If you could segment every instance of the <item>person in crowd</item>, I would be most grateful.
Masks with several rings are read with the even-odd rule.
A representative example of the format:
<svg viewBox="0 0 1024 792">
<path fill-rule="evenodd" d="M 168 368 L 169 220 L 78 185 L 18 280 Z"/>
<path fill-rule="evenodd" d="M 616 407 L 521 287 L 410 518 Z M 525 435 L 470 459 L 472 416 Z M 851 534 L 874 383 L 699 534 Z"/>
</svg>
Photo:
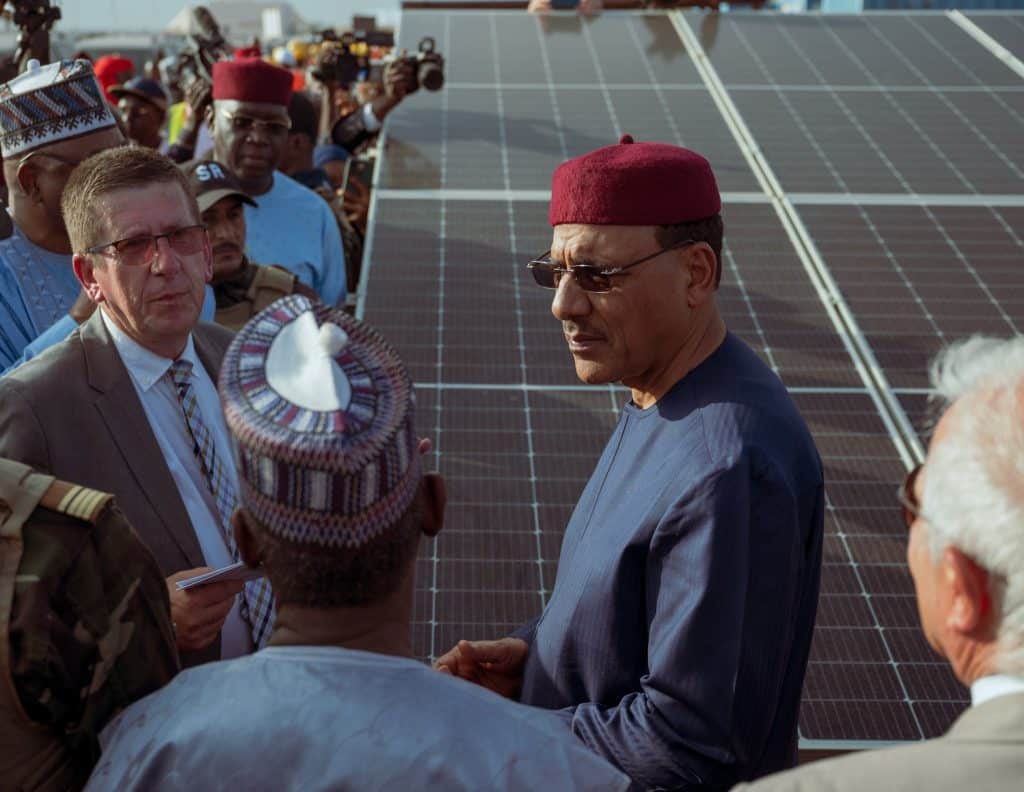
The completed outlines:
<svg viewBox="0 0 1024 792">
<path fill-rule="evenodd" d="M 134 71 L 134 65 L 131 60 L 118 54 L 106 54 L 101 56 L 95 61 L 94 66 L 96 77 L 101 87 L 104 96 L 111 106 L 116 106 L 117 100 L 110 94 L 109 90 L 112 86 L 123 84 L 131 78 Z"/>
<path fill-rule="evenodd" d="M 134 144 L 158 150 L 162 153 L 167 153 L 168 145 L 165 136 L 165 129 L 168 101 L 167 95 L 158 81 L 144 77 L 130 79 L 126 84 L 111 86 L 109 93 L 117 100 L 117 108 L 127 131 L 127 136 Z"/>
<path fill-rule="evenodd" d="M 12 223 L 0 232 L 0 372 L 15 365 L 41 333 L 64 318 L 64 336 L 91 312 L 92 304 L 88 299 L 77 300 L 83 294 L 71 268 L 71 246 L 60 210 L 60 195 L 74 166 L 93 153 L 125 142 L 87 60 L 57 62 L 44 66 L 30 60 L 28 70 L 4 85 L 0 97 L 0 113 L 6 119 L 0 141 Z M 36 108 L 41 106 L 48 109 L 43 117 Z"/>
<path fill-rule="evenodd" d="M 313 158 L 318 121 L 316 108 L 311 99 L 301 92 L 294 92 L 289 105 L 289 114 L 291 126 L 284 154 L 278 168 L 294 180 L 313 190 L 325 200 L 333 213 L 342 240 L 346 265 L 346 291 L 352 294 L 357 288 L 364 241 L 365 223 L 358 229 L 351 219 L 365 219 L 369 199 L 368 191 L 357 192 L 358 187 L 354 180 L 350 189 L 341 193 L 333 186 L 327 172 L 315 165 Z"/>
<path fill-rule="evenodd" d="M 898 495 L 908 533 L 907 561 L 914 584 L 921 627 L 931 647 L 948 662 L 957 678 L 970 689 L 971 704 L 943 737 L 910 745 L 816 762 L 739 789 L 761 792 L 828 789 L 840 792 L 865 789 L 997 792 L 1019 788 L 1024 777 L 1024 466 L 1024 335 L 1007 340 L 977 337 L 950 346 L 935 359 L 931 369 L 932 392 L 946 406 L 931 439 L 926 460 L 909 473 Z"/>
<path fill-rule="evenodd" d="M 339 189 L 344 185 L 345 165 L 351 154 L 345 149 L 334 144 L 323 144 L 315 147 L 313 151 L 313 161 L 314 167 L 326 173 L 330 185 L 335 189 Z"/>
<path fill-rule="evenodd" d="M 229 777 L 232 787 L 443 790 L 626 789 L 628 779 L 566 734 L 555 715 L 510 702 L 460 680 L 442 677 L 412 657 L 411 640 L 415 560 L 421 536 L 436 536 L 442 525 L 446 494 L 439 474 L 423 474 L 415 427 L 413 386 L 402 362 L 377 332 L 337 309 L 291 295 L 264 311 L 239 332 L 225 359 L 218 386 L 230 429 L 238 447 L 241 499 L 233 522 L 238 545 L 247 564 L 265 571 L 278 595 L 278 614 L 269 646 L 249 657 L 193 669 L 123 713 L 104 734 L 104 754 L 90 781 L 89 789 L 148 790 L 219 787 Z"/>
<path fill-rule="evenodd" d="M 242 189 L 233 173 L 225 166 L 212 160 L 191 162 L 183 168 L 199 207 L 201 221 L 206 227 L 212 254 L 212 281 L 217 307 L 214 321 L 236 332 L 253 316 L 280 298 L 295 293 L 317 299 L 315 291 L 297 280 L 295 274 L 279 267 L 254 264 L 245 256 L 246 224 L 243 206 L 257 204 Z"/>
<path fill-rule="evenodd" d="M 798 708 L 817 606 L 824 514 L 822 466 L 809 431 L 779 378 L 724 323 L 714 298 L 722 273 L 720 196 L 709 162 L 690 150 L 659 143 L 636 143 L 629 137 L 562 164 L 554 173 L 549 219 L 554 229 L 551 251 L 529 264 L 538 285 L 555 290 L 551 311 L 560 322 L 579 378 L 589 384 L 622 382 L 632 394 L 567 526 L 552 594 L 542 615 L 512 636 L 497 641 L 461 642 L 436 661 L 439 668 L 531 704 L 559 710 L 566 728 L 645 787 L 717 789 L 791 766 L 796 762 Z"/>
<path fill-rule="evenodd" d="M 166 576 L 178 646 L 184 665 L 246 653 L 265 642 L 272 624 L 273 600 L 265 581 L 250 581 L 239 598 L 240 583 L 226 581 L 180 591 L 175 582 L 237 561 L 237 551 L 228 524 L 237 497 L 233 455 L 213 382 L 232 334 L 222 327 L 197 322 L 213 263 L 209 242 L 187 179 L 176 165 L 155 151 L 137 146 L 103 150 L 77 166 L 65 188 L 61 206 L 72 244 L 74 274 L 99 309 L 67 339 L 0 379 L 0 454 L 69 480 L 113 494 Z"/>
<path fill-rule="evenodd" d="M 332 59 L 339 57 L 336 49 L 326 48 L 319 57 L 316 73 L 322 90 L 321 123 L 321 139 L 339 146 L 350 152 L 354 152 L 378 134 L 386 117 L 409 95 L 418 89 L 418 84 L 415 65 L 405 58 L 395 58 L 384 68 L 382 89 L 369 101 L 361 104 L 350 94 L 351 86 L 339 84 L 335 76 L 337 71 L 332 65 Z M 338 107 L 345 110 L 339 116 Z"/>
<path fill-rule="evenodd" d="M 311 99 L 301 92 L 293 92 L 288 108 L 290 127 L 283 154 L 278 166 L 281 171 L 296 181 L 313 190 L 323 187 L 331 188 L 331 182 L 326 172 L 314 164 L 314 150 L 316 146 L 318 123 L 317 108 Z"/>
<path fill-rule="evenodd" d="M 125 706 L 166 684 L 179 670 L 166 589 L 160 571 L 113 501 L 113 496 L 42 475 L 19 463 L 0 459 L 0 506 L 5 516 L 0 533 L 0 637 L 5 646 L 0 653 L 0 775 L 5 789 L 62 790 L 82 788 L 99 755 L 98 732 Z"/>
<path fill-rule="evenodd" d="M 303 283 L 313 287 L 326 304 L 334 305 L 344 301 L 346 270 L 341 237 L 332 212 L 321 198 L 276 169 L 286 146 L 290 125 L 288 107 L 292 92 L 290 72 L 258 59 L 245 59 L 237 61 L 219 61 L 213 66 L 212 119 L 215 159 L 231 168 L 248 195 L 258 200 L 259 207 L 246 206 L 247 250 L 254 260 L 275 263 L 295 273 Z"/>
</svg>

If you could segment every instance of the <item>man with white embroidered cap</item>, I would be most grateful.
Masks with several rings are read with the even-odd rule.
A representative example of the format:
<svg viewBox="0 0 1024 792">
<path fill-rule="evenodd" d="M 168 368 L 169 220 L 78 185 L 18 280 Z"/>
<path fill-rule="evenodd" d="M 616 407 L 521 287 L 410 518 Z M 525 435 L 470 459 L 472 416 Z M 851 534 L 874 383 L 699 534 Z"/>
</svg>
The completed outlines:
<svg viewBox="0 0 1024 792">
<path fill-rule="evenodd" d="M 81 289 L 71 267 L 71 246 L 60 210 L 60 195 L 72 170 L 81 161 L 96 152 L 125 142 L 88 61 L 62 61 L 43 66 L 33 59 L 23 73 L 0 87 L 0 143 L 13 227 L 0 230 L 0 372 L 12 366 L 39 335 L 60 320 L 64 320 L 66 336 L 87 314 L 92 305 L 87 299 L 76 305 Z M 74 318 L 67 318 L 74 307 Z"/>
<path fill-rule="evenodd" d="M 263 568 L 277 593 L 277 618 L 268 647 L 251 656 L 186 671 L 165 688 L 132 706 L 104 734 L 104 755 L 89 784 L 93 789 L 150 790 L 216 787 L 229 777 L 237 788 L 306 788 L 464 790 L 493 789 L 626 789 L 628 780 L 565 733 L 555 715 L 504 700 L 463 681 L 439 675 L 411 658 L 410 632 L 416 551 L 420 538 L 440 531 L 446 499 L 439 474 L 422 474 L 416 433 L 412 382 L 394 350 L 372 329 L 340 311 L 293 294 L 276 302 L 243 327 L 226 355 L 219 386 L 227 421 L 237 443 L 241 506 L 233 519 L 239 549 L 250 566 Z"/>
<path fill-rule="evenodd" d="M 560 321 L 579 379 L 591 384 L 622 382 L 632 394 L 566 528 L 554 588 L 543 614 L 513 636 L 496 641 L 461 642 L 437 661 L 438 667 L 528 703 L 558 710 L 566 729 L 647 788 L 719 789 L 796 763 L 798 707 L 817 603 L 824 507 L 821 465 L 810 434 L 778 377 L 738 337 L 728 332 L 714 300 L 722 270 L 723 227 L 718 187 L 708 160 L 685 148 L 625 138 L 563 164 L 554 172 L 549 220 L 554 229 L 551 250 L 528 264 L 538 285 L 553 290 L 552 314 Z"/>
</svg>

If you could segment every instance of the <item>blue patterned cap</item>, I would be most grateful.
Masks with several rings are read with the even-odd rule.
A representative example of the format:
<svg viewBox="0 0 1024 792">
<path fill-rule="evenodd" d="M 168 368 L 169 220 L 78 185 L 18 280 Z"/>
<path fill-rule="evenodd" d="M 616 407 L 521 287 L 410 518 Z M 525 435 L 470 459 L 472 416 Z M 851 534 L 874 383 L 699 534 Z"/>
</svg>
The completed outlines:
<svg viewBox="0 0 1024 792">
<path fill-rule="evenodd" d="M 292 541 L 338 547 L 359 547 L 396 525 L 415 496 L 420 481 L 420 458 L 414 423 L 415 402 L 411 380 L 398 355 L 376 331 L 338 309 L 324 306 L 297 294 L 280 299 L 254 317 L 233 339 L 221 368 L 219 389 L 227 423 L 237 442 L 241 503 L 272 533 Z"/>
<path fill-rule="evenodd" d="M 4 158 L 26 153 L 43 146 L 116 125 L 111 109 L 102 93 L 91 64 L 85 60 L 65 60 L 42 66 L 35 60 L 30 60 L 26 71 L 0 86 L 0 151 Z"/>
</svg>

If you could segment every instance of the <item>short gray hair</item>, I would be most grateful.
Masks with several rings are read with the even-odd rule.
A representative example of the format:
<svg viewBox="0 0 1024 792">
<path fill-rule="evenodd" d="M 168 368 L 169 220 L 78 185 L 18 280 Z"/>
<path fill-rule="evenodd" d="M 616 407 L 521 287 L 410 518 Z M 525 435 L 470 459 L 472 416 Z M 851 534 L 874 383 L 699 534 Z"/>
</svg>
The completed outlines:
<svg viewBox="0 0 1024 792">
<path fill-rule="evenodd" d="M 976 336 L 949 346 L 934 359 L 930 370 L 934 398 L 957 410 L 946 436 L 934 446 L 929 456 L 921 508 L 927 518 L 931 553 L 937 558 L 945 547 L 953 545 L 987 570 L 993 578 L 997 613 L 999 650 L 996 662 L 1002 672 L 1018 673 L 1024 669 L 1024 334 L 1008 339 Z"/>
</svg>

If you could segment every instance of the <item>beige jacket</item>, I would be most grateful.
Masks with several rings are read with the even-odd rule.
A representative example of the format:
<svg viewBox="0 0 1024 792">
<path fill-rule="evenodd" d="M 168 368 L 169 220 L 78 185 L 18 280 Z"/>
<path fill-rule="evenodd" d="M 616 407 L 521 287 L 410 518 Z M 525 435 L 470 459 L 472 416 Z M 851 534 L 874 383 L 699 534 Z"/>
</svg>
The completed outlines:
<svg viewBox="0 0 1024 792">
<path fill-rule="evenodd" d="M 1024 789 L 1024 692 L 998 697 L 965 711 L 945 735 L 936 739 L 887 749 L 864 752 L 812 763 L 794 770 L 767 777 L 755 783 L 736 786 L 734 792 L 843 792 L 883 790 L 887 792 L 1011 792 Z"/>
</svg>

